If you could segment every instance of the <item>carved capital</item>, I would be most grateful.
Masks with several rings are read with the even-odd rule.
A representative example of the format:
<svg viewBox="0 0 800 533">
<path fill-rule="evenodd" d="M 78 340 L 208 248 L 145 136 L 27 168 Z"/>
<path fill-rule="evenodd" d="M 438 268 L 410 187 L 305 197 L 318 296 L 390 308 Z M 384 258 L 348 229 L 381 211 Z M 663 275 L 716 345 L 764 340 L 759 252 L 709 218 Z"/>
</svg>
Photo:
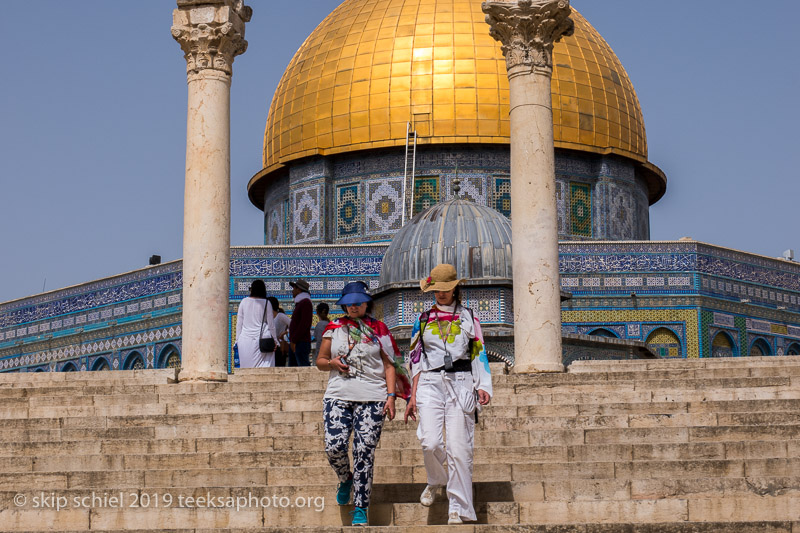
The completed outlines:
<svg viewBox="0 0 800 533">
<path fill-rule="evenodd" d="M 245 52 L 247 48 L 247 42 L 244 38 L 245 32 L 245 23 L 249 21 L 252 15 L 252 9 L 244 4 L 244 0 L 177 0 L 178 8 L 173 11 L 173 23 L 171 34 L 180 45 L 187 63 L 187 74 L 197 74 L 204 70 L 214 70 L 223 72 L 230 76 L 232 72 L 232 65 L 235 57 Z"/>
<path fill-rule="evenodd" d="M 521 66 L 530 71 L 540 69 L 552 72 L 552 56 L 554 44 L 564 36 L 572 35 L 574 28 L 574 22 L 570 17 L 571 11 L 569 0 L 492 0 L 482 2 L 482 9 L 486 16 L 486 21 L 490 26 L 490 36 L 501 42 L 509 73 Z"/>
</svg>

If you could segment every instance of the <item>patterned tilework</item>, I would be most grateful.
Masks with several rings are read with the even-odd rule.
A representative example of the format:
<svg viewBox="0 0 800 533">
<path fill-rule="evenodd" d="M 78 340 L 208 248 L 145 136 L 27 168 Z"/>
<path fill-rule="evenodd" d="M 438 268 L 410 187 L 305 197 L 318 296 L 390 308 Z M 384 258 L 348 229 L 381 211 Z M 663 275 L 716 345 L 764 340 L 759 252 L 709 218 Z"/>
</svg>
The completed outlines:
<svg viewBox="0 0 800 533">
<path fill-rule="evenodd" d="M 366 221 L 365 235 L 372 239 L 382 236 L 386 237 L 391 235 L 402 227 L 402 211 L 403 181 L 400 177 L 366 181 L 366 203 L 365 207 Z"/>
<path fill-rule="evenodd" d="M 144 365 L 148 360 L 152 366 L 153 346 L 156 342 L 170 339 L 171 343 L 180 346 L 179 339 L 181 332 L 181 326 L 177 324 L 172 326 L 149 330 L 144 329 L 115 337 L 109 337 L 109 330 L 104 330 L 99 333 L 106 336 L 85 341 L 77 340 L 49 350 L 46 343 L 31 344 L 28 353 L 18 353 L 14 355 L 7 356 L 0 358 L 0 372 L 21 367 L 31 367 L 36 365 L 47 364 L 54 368 L 59 368 L 70 361 L 78 361 L 83 363 L 77 364 L 77 369 L 86 364 L 90 359 L 95 360 L 93 356 L 102 356 L 107 360 L 111 359 L 111 366 L 115 369 L 122 369 L 126 357 L 134 352 L 140 353 Z"/>
<path fill-rule="evenodd" d="M 599 324 L 591 324 L 589 325 L 578 325 L 576 332 L 580 334 L 602 336 L 620 338 L 625 338 L 625 325 Z"/>
<path fill-rule="evenodd" d="M 357 184 L 350 184 L 336 187 L 336 234 L 337 239 L 357 237 L 361 232 L 361 215 L 362 211 L 360 186 Z"/>
<path fill-rule="evenodd" d="M 609 208 L 605 222 L 605 228 L 601 229 L 605 233 L 604 238 L 612 240 L 618 240 L 629 238 L 641 238 L 639 234 L 636 230 L 635 218 L 637 214 L 636 207 L 636 198 L 631 188 L 628 184 L 609 182 L 606 187 L 607 201 Z"/>
<path fill-rule="evenodd" d="M 732 340 L 730 332 L 718 330 L 712 331 L 711 344 L 711 357 L 715 358 L 720 357 L 733 357 L 739 355 L 738 351 Z"/>
<path fill-rule="evenodd" d="M 293 235 L 293 243 L 317 242 L 323 235 L 322 229 L 321 190 L 320 184 L 307 187 L 292 191 Z"/>
<path fill-rule="evenodd" d="M 510 302 L 512 295 L 512 291 L 505 288 L 473 288 L 464 288 L 462 292 L 462 303 L 472 309 L 478 319 L 485 325 L 511 325 L 513 318 L 513 302 Z M 434 302 L 433 296 L 429 293 L 423 293 L 415 288 L 398 291 L 387 297 L 381 298 L 381 307 L 383 319 L 390 328 L 405 326 L 412 326 L 420 313 L 430 309 Z M 509 307 L 512 311 L 508 312 Z"/>
<path fill-rule="evenodd" d="M 562 309 L 562 323 L 572 325 L 591 323 L 600 324 L 638 322 L 648 322 L 650 331 L 645 329 L 645 336 L 662 325 L 678 324 L 685 328 L 685 332 L 682 336 L 686 341 L 686 357 L 693 358 L 700 357 L 698 337 L 698 314 L 696 310 L 678 309 L 629 309 L 617 310 L 613 309 L 605 310 L 577 310 L 577 311 Z"/>
<path fill-rule="evenodd" d="M 440 202 L 440 181 L 438 176 L 416 176 L 414 184 L 414 199 L 413 204 L 412 217 L 430 207 Z"/>
<path fill-rule="evenodd" d="M 681 356 L 681 342 L 677 335 L 669 329 L 661 327 L 655 330 L 648 336 L 646 341 L 648 345 L 654 353 L 661 357 L 677 358 Z"/>
<path fill-rule="evenodd" d="M 574 183 L 570 183 L 570 231 L 572 235 L 584 237 L 592 237 L 592 207 L 591 188 L 588 184 Z"/>
<path fill-rule="evenodd" d="M 509 177 L 495 177 L 494 180 L 493 203 L 493 207 L 502 214 L 509 218 L 511 217 L 511 185 Z"/>
<path fill-rule="evenodd" d="M 751 337 L 751 342 L 749 350 L 749 355 L 757 357 L 768 356 L 773 355 L 773 351 L 769 341 L 763 337 Z"/>
<path fill-rule="evenodd" d="M 456 178 L 460 180 L 460 198 L 468 199 L 477 204 L 486 206 L 490 204 L 489 196 L 487 193 L 486 178 L 485 173 L 460 172 L 457 174 L 449 174 L 444 177 L 444 188 L 443 195 L 445 201 L 454 198 L 454 181 Z"/>
<path fill-rule="evenodd" d="M 283 244 L 289 244 L 290 238 L 292 234 L 291 230 L 293 217 L 291 207 L 291 199 L 287 199 L 283 201 Z"/>
<path fill-rule="evenodd" d="M 559 234 L 562 239 L 639 239 L 649 237 L 647 186 L 635 177 L 632 163 L 608 159 L 602 156 L 558 152 L 556 157 Z M 425 191 L 417 203 L 428 205 L 452 198 L 452 181 L 457 176 L 462 181 L 462 195 L 482 205 L 493 206 L 506 216 L 510 215 L 509 151 L 507 147 L 484 147 L 478 148 L 426 146 L 422 145 L 417 155 L 416 178 L 441 177 L 435 186 L 431 183 L 420 184 Z M 404 164 L 403 149 L 388 149 L 358 154 L 336 154 L 295 168 L 290 166 L 291 184 L 288 177 L 271 184 L 265 195 L 265 213 L 273 209 L 278 197 L 290 189 L 295 193 L 316 183 L 329 190 L 332 201 L 326 203 L 327 192 L 320 198 L 320 216 L 323 221 L 318 238 L 301 241 L 305 243 L 323 243 L 327 237 L 336 238 L 337 214 L 335 185 L 361 182 L 397 180 L 396 193 L 401 196 Z M 363 232 L 346 239 L 370 241 L 386 239 L 399 229 L 402 213 L 396 225 L 390 206 L 381 199 L 370 200 L 374 192 L 366 188 L 362 190 L 360 222 L 365 226 Z M 590 211 L 586 220 L 573 216 L 570 183 L 589 188 L 574 195 L 575 201 L 586 200 Z M 406 190 L 407 216 L 419 211 L 420 205 L 411 206 L 412 190 Z M 284 235 L 292 237 L 298 222 L 293 222 Z M 382 192 L 391 194 L 390 203 L 395 203 L 394 195 L 384 187 Z M 293 220 L 297 212 L 289 209 L 289 218 Z M 267 220 L 266 232 L 275 232 Z M 376 203 L 389 211 L 376 211 Z M 333 235 L 327 235 L 326 226 L 332 228 Z M 273 242 L 267 234 L 265 242 Z M 573 224 L 581 231 L 573 231 Z"/>
<path fill-rule="evenodd" d="M 285 243 L 284 222 L 285 213 L 284 215 L 283 205 L 279 203 L 279 205 L 270 210 L 267 219 L 267 237 L 266 241 L 268 245 L 277 245 Z"/>
<path fill-rule="evenodd" d="M 568 226 L 569 216 L 567 206 L 568 205 L 567 198 L 569 195 L 567 185 L 563 178 L 557 176 L 556 183 L 557 224 L 558 229 L 559 239 L 566 239 L 570 233 Z"/>
</svg>

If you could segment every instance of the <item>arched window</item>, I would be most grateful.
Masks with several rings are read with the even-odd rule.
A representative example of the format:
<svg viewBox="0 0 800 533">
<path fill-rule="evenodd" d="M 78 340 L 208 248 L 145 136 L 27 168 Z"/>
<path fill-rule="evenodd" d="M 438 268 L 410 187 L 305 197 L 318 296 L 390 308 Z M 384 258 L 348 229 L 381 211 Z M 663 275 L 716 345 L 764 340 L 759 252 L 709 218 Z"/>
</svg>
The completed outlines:
<svg viewBox="0 0 800 533">
<path fill-rule="evenodd" d="M 78 370 L 77 366 L 72 362 L 68 362 L 62 367 L 61 371 L 64 372 L 77 372 Z"/>
<path fill-rule="evenodd" d="M 163 348 L 158 359 L 159 363 L 158 368 L 179 368 L 181 364 L 181 358 L 180 354 L 175 346 L 170 344 Z"/>
<path fill-rule="evenodd" d="M 38 368 L 34 371 L 37 372 L 44 372 L 46 371 L 42 368 Z"/>
<path fill-rule="evenodd" d="M 736 352 L 735 345 L 730 335 L 725 332 L 719 332 L 712 341 L 712 352 L 711 357 L 736 357 Z"/>
<path fill-rule="evenodd" d="M 598 328 L 588 333 L 588 335 L 609 338 L 619 338 L 615 333 L 607 329 L 603 328 Z"/>
<path fill-rule="evenodd" d="M 674 358 L 681 357 L 681 345 L 680 340 L 674 332 L 667 328 L 662 327 L 653 331 L 648 337 L 646 341 L 649 348 L 658 356 L 664 358 Z"/>
<path fill-rule="evenodd" d="M 794 343 L 789 346 L 787 350 L 786 355 L 800 355 L 800 344 L 796 343 Z"/>
<path fill-rule="evenodd" d="M 103 357 L 98 357 L 94 362 L 92 367 L 92 371 L 108 371 L 111 369 L 109 364 L 107 360 Z"/>
<path fill-rule="evenodd" d="M 133 351 L 127 357 L 123 366 L 123 370 L 136 370 L 145 369 L 144 360 L 141 354 L 137 351 Z"/>
<path fill-rule="evenodd" d="M 764 340 L 759 338 L 754 341 L 751 346 L 749 355 L 754 357 L 771 356 L 772 352 L 770 345 Z"/>
</svg>

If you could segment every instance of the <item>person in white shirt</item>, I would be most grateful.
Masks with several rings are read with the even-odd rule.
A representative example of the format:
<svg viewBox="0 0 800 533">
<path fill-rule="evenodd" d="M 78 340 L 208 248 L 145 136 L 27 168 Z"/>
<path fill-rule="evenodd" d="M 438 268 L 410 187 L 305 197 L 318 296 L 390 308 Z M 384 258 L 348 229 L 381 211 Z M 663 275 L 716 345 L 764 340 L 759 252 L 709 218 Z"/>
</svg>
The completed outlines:
<svg viewBox="0 0 800 533">
<path fill-rule="evenodd" d="M 290 322 L 289 318 L 280 307 L 279 300 L 275 297 L 266 298 L 271 304 L 273 312 L 278 349 L 276 351 L 276 366 L 284 368 L 287 364 L 287 360 L 289 353 L 289 343 L 287 338 Z"/>
<path fill-rule="evenodd" d="M 434 292 L 435 305 L 418 318 L 412 330 L 410 361 L 413 380 L 411 395 L 406 407 L 405 420 L 419 416 L 417 435 L 421 443 L 427 475 L 427 485 L 419 499 L 424 506 L 432 505 L 436 490 L 445 483 L 449 504 L 448 525 L 478 520 L 473 505 L 472 483 L 475 422 L 478 408 L 489 403 L 493 391 L 490 370 L 479 322 L 471 310 L 460 304 L 459 283 L 455 268 L 447 263 L 434 268 L 427 279 L 421 280 L 420 285 L 423 292 Z M 443 428 L 447 436 L 446 448 L 443 436 Z M 442 466 L 446 460 L 447 470 Z"/>
<path fill-rule="evenodd" d="M 278 343 L 274 325 L 274 318 L 271 305 L 266 298 L 266 288 L 263 280 L 253 280 L 250 289 L 250 295 L 241 301 L 238 310 L 236 328 L 236 344 L 238 349 L 240 364 L 240 368 L 252 368 L 271 367 L 275 366 L 275 352 L 264 353 L 260 351 L 259 339 L 270 337 Z"/>
<path fill-rule="evenodd" d="M 395 368 L 396 345 L 386 325 L 370 316 L 373 303 L 364 282 L 347 283 L 337 304 L 341 305 L 346 315 L 331 322 L 325 330 L 316 364 L 317 368 L 329 373 L 328 384 L 323 400 L 323 413 L 326 455 L 339 480 L 336 499 L 339 505 L 348 505 L 353 494 L 354 507 L 352 526 L 368 526 L 368 512 L 374 467 L 375 450 L 379 442 L 385 416 L 392 420 L 395 414 L 396 377 Z M 353 463 L 351 469 L 348 451 L 351 433 L 353 436 Z"/>
</svg>

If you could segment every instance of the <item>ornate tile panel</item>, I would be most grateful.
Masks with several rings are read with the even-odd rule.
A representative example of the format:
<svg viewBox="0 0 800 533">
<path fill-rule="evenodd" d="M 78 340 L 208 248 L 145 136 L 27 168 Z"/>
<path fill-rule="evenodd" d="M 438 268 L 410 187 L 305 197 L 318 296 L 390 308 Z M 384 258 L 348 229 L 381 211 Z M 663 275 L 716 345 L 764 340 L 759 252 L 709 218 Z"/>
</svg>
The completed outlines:
<svg viewBox="0 0 800 533">
<path fill-rule="evenodd" d="M 667 327 L 673 330 L 680 326 L 678 337 L 685 340 L 685 357 L 694 358 L 700 357 L 698 311 L 690 309 L 666 309 L 621 309 L 585 310 L 570 310 L 562 309 L 562 320 L 564 324 L 575 325 L 590 323 L 594 324 L 633 323 L 641 323 L 642 338 L 646 338 L 653 331 L 661 327 Z"/>
<path fill-rule="evenodd" d="M 457 174 L 447 174 L 444 178 L 444 187 L 443 196 L 445 201 L 454 198 L 454 181 L 456 178 L 460 180 L 460 197 L 471 200 L 473 202 L 480 205 L 490 205 L 489 195 L 487 193 L 487 179 L 485 173 L 460 172 Z"/>
<path fill-rule="evenodd" d="M 361 192 L 360 184 L 349 184 L 347 185 L 341 185 L 336 187 L 336 235 L 337 239 L 345 239 L 355 237 L 361 234 L 361 215 L 362 211 Z"/>
<path fill-rule="evenodd" d="M 321 185 L 318 184 L 292 191 L 293 233 L 293 243 L 316 242 L 322 237 Z"/>
<path fill-rule="evenodd" d="M 402 211 L 403 181 L 401 177 L 376 180 L 370 180 L 366 182 L 366 203 L 365 207 L 366 221 L 365 234 L 370 237 L 387 236 L 394 233 L 402 227 Z"/>
<path fill-rule="evenodd" d="M 493 206 L 495 209 L 507 217 L 511 219 L 511 183 L 509 177 L 494 177 Z"/>
<path fill-rule="evenodd" d="M 569 212 L 570 218 L 570 234 L 583 237 L 592 237 L 592 203 L 591 186 L 587 184 L 573 182 L 569 184 L 570 190 L 570 208 Z"/>
<path fill-rule="evenodd" d="M 440 180 L 438 176 L 416 176 L 414 183 L 414 196 L 412 217 L 426 209 L 440 202 Z"/>
</svg>

